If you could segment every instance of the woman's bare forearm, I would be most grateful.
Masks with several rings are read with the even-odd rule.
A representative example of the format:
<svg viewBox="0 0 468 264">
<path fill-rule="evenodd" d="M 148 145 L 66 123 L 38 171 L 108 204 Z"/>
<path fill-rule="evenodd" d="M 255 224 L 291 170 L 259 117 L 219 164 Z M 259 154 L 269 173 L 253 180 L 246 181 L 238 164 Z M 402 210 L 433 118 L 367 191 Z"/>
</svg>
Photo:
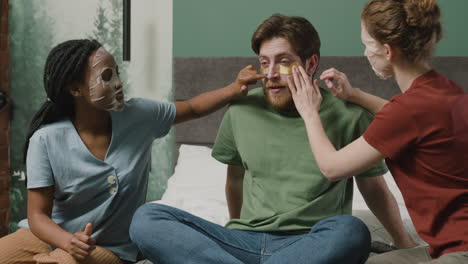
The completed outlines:
<svg viewBox="0 0 468 264">
<path fill-rule="evenodd" d="M 366 109 L 373 114 L 375 114 L 379 112 L 387 102 L 389 101 L 374 95 L 365 92 L 358 88 L 354 88 L 354 93 L 348 99 L 348 101 L 361 106 Z"/>
</svg>

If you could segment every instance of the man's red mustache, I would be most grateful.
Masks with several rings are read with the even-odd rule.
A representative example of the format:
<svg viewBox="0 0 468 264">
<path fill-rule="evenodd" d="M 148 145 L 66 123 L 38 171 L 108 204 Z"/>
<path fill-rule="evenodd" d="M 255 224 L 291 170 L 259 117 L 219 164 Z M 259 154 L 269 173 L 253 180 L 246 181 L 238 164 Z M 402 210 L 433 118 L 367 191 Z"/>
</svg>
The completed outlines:
<svg viewBox="0 0 468 264">
<path fill-rule="evenodd" d="M 287 89 L 288 85 L 287 83 L 278 82 L 280 83 L 276 82 L 266 82 L 265 84 L 264 82 L 264 87 L 268 88 L 277 87 L 286 87 Z"/>
</svg>

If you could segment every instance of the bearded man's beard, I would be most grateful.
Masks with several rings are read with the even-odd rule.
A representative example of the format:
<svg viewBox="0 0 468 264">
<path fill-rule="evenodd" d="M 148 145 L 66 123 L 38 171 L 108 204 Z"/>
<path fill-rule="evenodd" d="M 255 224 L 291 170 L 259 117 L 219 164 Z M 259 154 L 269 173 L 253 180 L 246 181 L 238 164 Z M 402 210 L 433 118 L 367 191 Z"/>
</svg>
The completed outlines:
<svg viewBox="0 0 468 264">
<path fill-rule="evenodd" d="M 263 90 L 265 98 L 268 104 L 273 108 L 277 110 L 284 111 L 290 111 L 295 110 L 295 107 L 293 99 L 290 91 L 288 86 L 286 84 L 285 88 L 280 88 L 282 89 L 280 93 L 276 94 L 269 91 L 267 87 L 269 87 L 270 86 L 263 87 Z"/>
</svg>

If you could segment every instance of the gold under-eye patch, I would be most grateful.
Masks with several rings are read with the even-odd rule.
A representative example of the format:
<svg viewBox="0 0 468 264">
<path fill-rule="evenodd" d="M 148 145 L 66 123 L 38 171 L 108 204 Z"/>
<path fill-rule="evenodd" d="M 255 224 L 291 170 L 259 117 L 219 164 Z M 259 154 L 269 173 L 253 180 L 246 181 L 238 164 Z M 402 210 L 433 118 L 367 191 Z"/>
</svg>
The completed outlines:
<svg viewBox="0 0 468 264">
<path fill-rule="evenodd" d="M 293 66 L 299 66 L 300 64 L 296 62 L 293 63 L 287 66 L 281 65 L 279 65 L 279 72 L 280 74 L 291 75 L 293 72 Z"/>
<path fill-rule="evenodd" d="M 294 66 L 299 66 L 301 65 L 297 62 L 295 62 L 287 66 L 285 66 L 280 64 L 278 70 L 279 73 L 282 74 L 286 75 L 290 75 L 293 73 L 292 68 Z M 260 71 L 262 75 L 268 76 L 269 72 L 269 68 L 260 68 Z"/>
</svg>

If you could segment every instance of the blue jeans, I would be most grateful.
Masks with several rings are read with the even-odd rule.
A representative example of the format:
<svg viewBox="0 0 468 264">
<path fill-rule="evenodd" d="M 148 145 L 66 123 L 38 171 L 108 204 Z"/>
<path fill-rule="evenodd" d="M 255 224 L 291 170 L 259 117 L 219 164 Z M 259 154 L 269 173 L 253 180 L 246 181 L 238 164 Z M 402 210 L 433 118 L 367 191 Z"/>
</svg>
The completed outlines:
<svg viewBox="0 0 468 264">
<path fill-rule="evenodd" d="M 232 230 L 205 220 L 173 207 L 152 203 L 141 206 L 135 213 L 130 228 L 130 236 L 132 240 L 139 248 L 143 255 L 154 263 L 161 264 L 193 263 L 200 264 L 235 264 L 247 263 L 284 264 L 290 263 L 299 264 L 305 263 L 316 264 L 361 264 L 367 260 L 370 250 L 370 234 L 364 223 L 355 217 L 348 215 L 339 215 L 325 219 L 314 225 L 309 233 L 297 235 L 275 233 Z"/>
</svg>

